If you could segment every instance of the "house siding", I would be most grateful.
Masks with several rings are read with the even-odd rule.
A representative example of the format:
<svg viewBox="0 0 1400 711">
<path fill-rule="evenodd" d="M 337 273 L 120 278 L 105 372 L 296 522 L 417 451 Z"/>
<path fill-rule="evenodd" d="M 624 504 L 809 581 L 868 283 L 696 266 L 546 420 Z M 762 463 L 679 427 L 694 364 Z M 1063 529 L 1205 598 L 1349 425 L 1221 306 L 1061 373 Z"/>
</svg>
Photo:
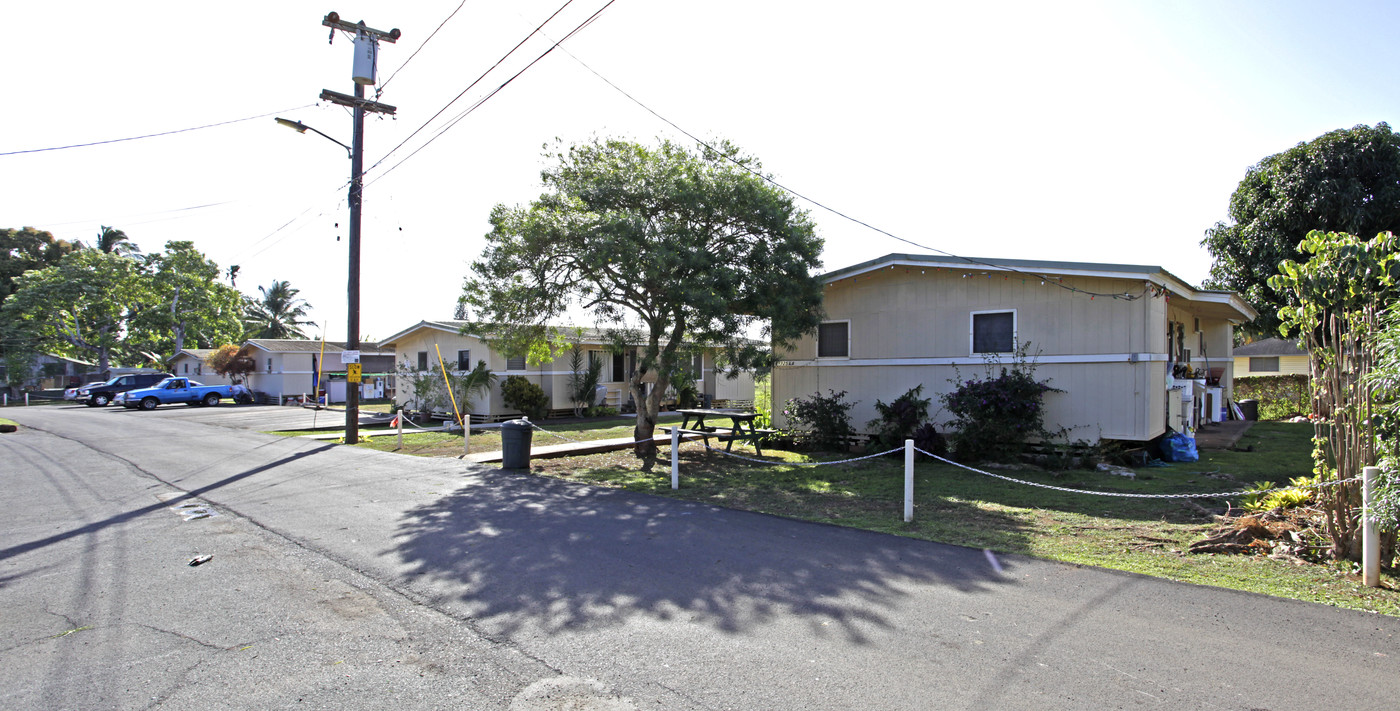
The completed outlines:
<svg viewBox="0 0 1400 711">
<path fill-rule="evenodd" d="M 923 396 L 934 398 L 929 410 L 936 423 L 943 426 L 951 416 L 940 408 L 939 396 L 952 391 L 955 382 L 987 374 L 986 357 L 971 352 L 971 313 L 1014 310 L 1016 341 L 1030 344 L 1030 353 L 1037 362 L 1036 377 L 1065 392 L 1045 394 L 1046 422 L 1050 429 L 1068 428 L 1069 439 L 1147 440 L 1165 431 L 1168 363 L 1166 330 L 1168 319 L 1185 322 L 1189 344 L 1201 338 L 1194 333 L 1195 312 L 1185 303 L 1152 297 L 1130 300 L 1076 293 L 1034 276 L 970 268 L 925 268 L 897 265 L 834 281 L 827 286 L 824 301 L 828 320 L 850 320 L 850 358 L 816 358 L 815 336 L 806 336 L 780 356 L 772 378 L 776 424 L 785 426 L 780 409 L 790 399 L 830 390 L 847 391 L 852 424 L 861 432 L 877 415 L 875 400 L 888 402 L 915 386 L 924 385 Z M 1192 366 L 1221 370 L 1222 386 L 1229 388 L 1231 370 L 1231 323 L 1222 319 L 1200 318 L 1209 359 L 1192 347 Z M 1064 277 L 1063 285 L 1098 294 L 1142 294 L 1146 283 L 1140 278 Z"/>
<path fill-rule="evenodd" d="M 1277 356 L 1280 368 L 1276 371 L 1251 371 L 1250 366 L 1250 356 L 1240 356 L 1233 359 L 1236 377 L 1252 377 L 1282 375 L 1298 375 L 1311 376 L 1311 371 L 1308 355 L 1297 355 L 1293 356 Z"/>
<path fill-rule="evenodd" d="M 459 334 L 431 326 L 422 326 L 395 338 L 392 342 L 398 353 L 399 363 L 415 368 L 418 351 L 426 351 L 431 369 L 438 372 L 436 345 L 440 349 L 449 369 L 456 371 L 456 352 L 461 349 L 470 349 L 473 364 L 480 360 L 486 360 L 488 368 L 503 382 L 507 376 L 519 375 L 540 386 L 549 398 L 549 409 L 554 410 L 572 409 L 568 385 L 571 374 L 567 352 L 555 360 L 517 370 L 507 369 L 508 359 L 490 348 L 486 342 L 475 336 Z M 608 405 L 616 406 L 627 400 L 627 381 L 612 381 L 612 354 L 600 345 L 582 344 L 586 364 L 589 351 L 602 352 L 605 365 L 600 384 L 608 390 Z M 521 414 L 505 405 L 499 385 L 488 396 L 474 399 L 472 403 L 472 414 L 492 418 Z M 754 388 L 752 376 L 745 373 L 733 382 L 718 377 L 729 399 L 753 399 Z M 704 360 L 704 377 L 699 381 L 712 396 L 716 397 L 719 386 L 713 373 L 713 352 L 706 352 Z M 406 404 L 413 394 L 401 383 L 396 392 L 396 403 Z M 654 382 L 654 374 L 648 374 L 647 381 Z"/>
</svg>

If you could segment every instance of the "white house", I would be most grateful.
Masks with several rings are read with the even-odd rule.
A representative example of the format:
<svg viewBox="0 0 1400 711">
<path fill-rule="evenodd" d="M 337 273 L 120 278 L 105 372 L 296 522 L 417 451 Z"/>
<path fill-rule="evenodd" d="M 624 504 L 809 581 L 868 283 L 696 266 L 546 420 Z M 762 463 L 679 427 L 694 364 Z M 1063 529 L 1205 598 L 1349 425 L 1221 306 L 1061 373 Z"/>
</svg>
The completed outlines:
<svg viewBox="0 0 1400 711">
<path fill-rule="evenodd" d="M 1233 327 L 1258 316 L 1236 293 L 1196 289 L 1158 266 L 999 259 L 968 259 L 922 255 L 892 254 L 823 275 L 825 319 L 819 330 L 780 355 L 772 376 L 775 423 L 785 425 L 780 410 L 788 400 L 830 390 L 847 391 L 849 400 L 860 401 L 850 413 L 857 430 L 876 417 L 875 400 L 888 402 L 921 383 L 935 421 L 945 423 L 949 416 L 940 412 L 938 396 L 951 391 L 955 382 L 984 374 L 988 359 L 1009 359 L 1017 345 L 1026 342 L 1037 363 L 1036 377 L 1065 392 L 1045 394 L 1047 428 L 1070 427 L 1070 439 L 1150 440 L 1170 427 L 1179 430 L 1217 418 L 1231 392 Z"/>
<path fill-rule="evenodd" d="M 421 321 L 379 342 L 380 348 L 393 348 L 401 363 L 418 372 L 438 371 L 439 352 L 448 370 L 458 373 L 472 369 L 481 359 L 502 382 L 510 375 L 520 375 L 539 385 L 550 399 L 549 409 L 556 411 L 572 410 L 567 384 L 572 374 L 567 355 L 536 366 L 529 366 L 524 357 L 508 358 L 494 350 L 482 336 L 461 333 L 468 321 Z M 576 340 L 589 361 L 603 361 L 602 384 L 605 404 L 620 408 L 628 400 L 627 381 L 638 365 L 638 348 L 630 347 L 619 353 L 612 352 L 610 342 L 601 331 L 586 328 Z M 754 396 L 753 378 L 745 373 L 732 380 L 715 371 L 715 348 L 698 348 L 691 364 L 691 372 L 698 391 L 712 403 L 741 402 L 751 403 Z M 498 385 L 489 396 L 479 398 L 471 403 L 471 412 L 479 418 L 499 419 L 520 414 L 505 405 Z M 396 400 L 405 405 L 413 395 L 406 387 L 399 387 Z"/>
</svg>

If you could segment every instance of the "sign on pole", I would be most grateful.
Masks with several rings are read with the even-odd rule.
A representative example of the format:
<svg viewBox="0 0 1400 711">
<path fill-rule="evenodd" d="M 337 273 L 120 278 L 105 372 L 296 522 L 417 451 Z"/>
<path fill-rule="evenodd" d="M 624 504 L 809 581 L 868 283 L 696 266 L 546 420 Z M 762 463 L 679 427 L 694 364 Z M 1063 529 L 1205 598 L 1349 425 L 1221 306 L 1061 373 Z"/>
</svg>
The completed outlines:
<svg viewBox="0 0 1400 711">
<path fill-rule="evenodd" d="M 356 364 L 360 363 L 360 358 L 361 352 L 358 350 L 345 350 L 341 352 L 341 364 Z"/>
<path fill-rule="evenodd" d="M 349 363 L 347 366 L 347 381 L 353 383 L 360 383 L 362 380 L 362 366 L 358 363 Z"/>
</svg>

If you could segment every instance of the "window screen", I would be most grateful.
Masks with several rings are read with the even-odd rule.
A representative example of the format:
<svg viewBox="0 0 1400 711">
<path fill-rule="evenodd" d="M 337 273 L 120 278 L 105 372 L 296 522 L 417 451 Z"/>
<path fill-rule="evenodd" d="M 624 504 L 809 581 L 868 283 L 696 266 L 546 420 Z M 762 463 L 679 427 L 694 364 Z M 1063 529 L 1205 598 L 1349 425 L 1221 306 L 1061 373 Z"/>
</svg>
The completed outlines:
<svg viewBox="0 0 1400 711">
<path fill-rule="evenodd" d="M 996 313 L 973 314 L 973 328 L 972 353 L 1006 353 L 1014 351 L 1015 331 L 1015 312 L 1000 312 Z"/>
<path fill-rule="evenodd" d="M 470 353 L 469 349 L 457 350 L 457 369 L 460 371 L 468 371 L 472 369 Z"/>
<path fill-rule="evenodd" d="M 428 371 L 428 353 L 425 351 L 419 351 L 417 354 L 417 367 L 418 371 Z"/>
<path fill-rule="evenodd" d="M 526 357 L 522 356 L 518 357 L 512 357 L 507 360 L 507 370 L 525 370 L 527 366 Z"/>
<path fill-rule="evenodd" d="M 818 334 L 818 340 L 817 357 L 849 357 L 849 322 L 830 322 L 820 324 Z"/>
<path fill-rule="evenodd" d="M 624 355 L 621 353 L 614 353 L 612 361 L 612 382 L 623 382 L 627 380 Z"/>
<path fill-rule="evenodd" d="M 1249 357 L 1249 368 L 1250 372 L 1279 372 L 1279 357 Z"/>
</svg>

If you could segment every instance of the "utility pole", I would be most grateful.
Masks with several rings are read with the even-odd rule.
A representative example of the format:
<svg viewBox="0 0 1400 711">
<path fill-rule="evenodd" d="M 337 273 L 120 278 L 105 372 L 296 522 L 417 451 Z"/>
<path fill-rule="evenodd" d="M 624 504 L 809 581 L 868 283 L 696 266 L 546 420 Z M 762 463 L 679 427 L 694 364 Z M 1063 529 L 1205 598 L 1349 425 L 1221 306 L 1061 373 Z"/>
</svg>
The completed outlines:
<svg viewBox="0 0 1400 711">
<path fill-rule="evenodd" d="M 354 96 L 323 89 L 320 99 L 353 108 L 353 128 L 351 152 L 351 181 L 348 201 L 350 211 L 349 230 L 347 343 L 345 349 L 354 355 L 341 359 L 349 364 L 353 358 L 354 367 L 346 367 L 349 375 L 346 391 L 346 444 L 358 443 L 358 430 L 360 373 L 359 360 L 360 258 L 364 116 L 366 111 L 394 114 L 396 107 L 364 99 L 364 86 L 376 84 L 378 41 L 394 43 L 402 35 L 397 28 L 386 32 L 367 27 L 363 21 L 353 24 L 341 20 L 337 13 L 329 12 L 321 24 L 331 28 L 331 40 L 338 29 L 356 34 L 353 72 Z"/>
</svg>

